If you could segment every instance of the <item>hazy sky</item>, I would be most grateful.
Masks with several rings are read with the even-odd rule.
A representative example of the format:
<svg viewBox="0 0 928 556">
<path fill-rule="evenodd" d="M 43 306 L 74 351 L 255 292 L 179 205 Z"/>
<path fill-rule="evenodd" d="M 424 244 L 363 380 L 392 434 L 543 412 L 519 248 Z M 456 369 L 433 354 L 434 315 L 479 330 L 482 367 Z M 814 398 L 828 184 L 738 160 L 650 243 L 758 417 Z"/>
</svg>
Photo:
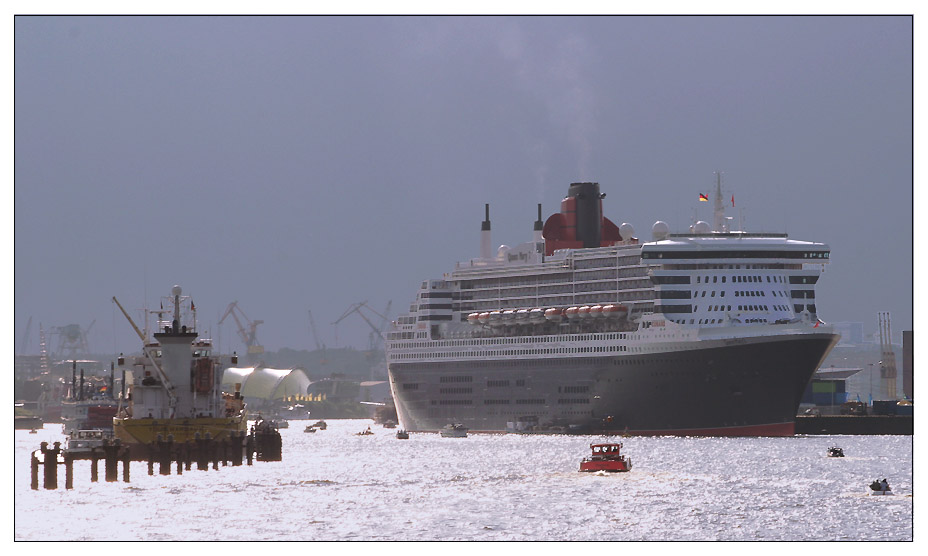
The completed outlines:
<svg viewBox="0 0 928 556">
<path fill-rule="evenodd" d="M 829 243 L 832 259 L 817 287 L 816 307 L 824 321 L 862 321 L 866 332 L 875 332 L 878 311 L 891 311 L 894 332 L 912 328 L 912 20 L 905 17 L 16 17 L 15 22 L 14 337 L 18 354 L 31 316 L 30 353 L 38 353 L 38 326 L 93 325 L 89 339 L 92 352 L 135 351 L 140 343 L 110 299 L 115 295 L 138 322 L 141 309 L 180 284 L 196 303 L 201 324 L 229 350 L 242 348 L 230 319 L 219 330 L 215 324 L 232 300 L 260 324 L 257 338 L 268 349 L 313 349 L 307 310 L 311 308 L 322 342 L 366 348 L 370 328 L 356 315 L 331 325 L 349 306 L 364 299 L 380 312 L 392 300 L 391 318 L 409 305 L 421 280 L 442 277 L 456 262 L 478 256 L 484 203 L 490 203 L 494 245 L 529 241 L 539 201 L 545 217 L 555 212 L 571 181 L 598 181 L 606 194 L 603 213 L 616 223 L 630 222 L 644 241 L 658 218 L 682 232 L 694 216 L 711 221 L 710 207 L 698 201 L 722 170 L 725 196 L 735 195 L 734 217 L 750 231 L 786 231 L 791 238 Z"/>
</svg>

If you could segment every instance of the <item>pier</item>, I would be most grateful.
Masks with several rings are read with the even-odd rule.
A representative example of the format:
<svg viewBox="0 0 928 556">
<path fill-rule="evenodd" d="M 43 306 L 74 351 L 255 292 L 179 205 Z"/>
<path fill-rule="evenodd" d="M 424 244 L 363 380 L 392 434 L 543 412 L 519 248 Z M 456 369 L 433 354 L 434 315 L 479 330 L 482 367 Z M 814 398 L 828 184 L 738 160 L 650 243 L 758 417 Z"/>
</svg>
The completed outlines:
<svg viewBox="0 0 928 556">
<path fill-rule="evenodd" d="M 159 434 L 156 440 L 147 445 L 125 446 L 117 439 L 105 439 L 100 446 L 79 450 L 69 450 L 61 447 L 61 442 L 54 442 L 51 448 L 48 442 L 42 442 L 39 449 L 31 453 L 31 488 L 38 491 L 40 474 L 44 490 L 58 489 L 58 466 L 63 465 L 65 469 L 65 489 L 73 489 L 75 461 L 87 460 L 91 461 L 91 483 L 99 480 L 99 461 L 104 460 L 104 475 L 107 482 L 118 482 L 118 464 L 122 462 L 122 481 L 130 483 L 130 461 L 147 462 L 148 475 L 154 475 L 156 466 L 160 475 L 170 475 L 173 467 L 178 475 L 191 470 L 195 463 L 197 470 L 218 470 L 220 466 L 230 466 L 252 465 L 254 461 L 282 461 L 281 437 L 275 426 L 253 428 L 250 435 L 240 430 L 238 435 L 216 440 L 207 433 L 201 438 L 198 433 L 194 439 L 183 442 L 175 442 L 172 434 L 164 438 Z"/>
</svg>

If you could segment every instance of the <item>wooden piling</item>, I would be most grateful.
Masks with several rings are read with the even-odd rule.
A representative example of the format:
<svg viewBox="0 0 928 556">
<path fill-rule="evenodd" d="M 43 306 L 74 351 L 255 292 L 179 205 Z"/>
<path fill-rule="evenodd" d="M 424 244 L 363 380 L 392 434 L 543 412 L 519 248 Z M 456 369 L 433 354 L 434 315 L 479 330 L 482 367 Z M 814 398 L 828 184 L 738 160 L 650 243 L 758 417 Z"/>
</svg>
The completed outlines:
<svg viewBox="0 0 928 556">
<path fill-rule="evenodd" d="M 184 464 L 185 470 L 190 470 L 192 461 L 192 452 L 193 448 L 189 439 L 183 444 L 183 454 Z"/>
<path fill-rule="evenodd" d="M 157 442 L 157 455 L 159 466 L 159 474 L 164 475 L 169 475 L 170 473 L 171 456 L 172 438 L 170 438 L 166 441 L 161 439 L 159 434 L 159 439 Z"/>
<path fill-rule="evenodd" d="M 37 454 L 37 451 L 33 451 L 31 455 L 31 488 L 34 490 L 38 490 L 38 474 L 39 462 Z"/>
<path fill-rule="evenodd" d="M 119 446 L 106 443 L 103 447 L 105 467 L 105 482 L 118 482 L 118 456 Z"/>
<path fill-rule="evenodd" d="M 95 447 L 91 449 L 91 482 L 98 482 L 98 468 L 99 454 L 98 449 Z"/>
<path fill-rule="evenodd" d="M 126 484 L 130 482 L 130 448 L 126 447 L 123 454 L 122 458 L 123 464 L 123 480 Z M 120 442 L 117 438 L 116 443 Z"/>
<path fill-rule="evenodd" d="M 66 481 L 65 489 L 73 489 L 73 456 L 71 453 L 65 452 L 64 456 L 64 460 L 66 475 Z"/>
<path fill-rule="evenodd" d="M 208 469 L 208 455 L 206 447 L 207 439 L 200 438 L 199 433 L 196 433 L 195 439 L 196 447 L 196 457 L 197 469 L 200 470 Z"/>
<path fill-rule="evenodd" d="M 52 449 L 47 449 L 47 442 L 42 443 L 44 454 L 44 488 L 50 490 L 57 489 L 57 457 L 60 452 L 60 442 L 55 442 Z"/>
</svg>

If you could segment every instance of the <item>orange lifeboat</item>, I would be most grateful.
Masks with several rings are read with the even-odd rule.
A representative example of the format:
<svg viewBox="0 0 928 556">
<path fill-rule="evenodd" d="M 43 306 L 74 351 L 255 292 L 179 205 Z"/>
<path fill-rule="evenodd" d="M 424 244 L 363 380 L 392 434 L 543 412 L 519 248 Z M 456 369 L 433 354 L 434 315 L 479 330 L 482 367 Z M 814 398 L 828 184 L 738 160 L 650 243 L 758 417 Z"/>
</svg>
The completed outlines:
<svg viewBox="0 0 928 556">
<path fill-rule="evenodd" d="M 621 317 L 627 315 L 627 308 L 623 305 L 614 305 L 611 304 L 603 306 L 602 311 L 602 315 L 606 317 Z"/>
<path fill-rule="evenodd" d="M 516 311 L 516 316 L 517 320 L 521 321 L 525 321 L 527 320 L 529 315 L 529 311 L 526 309 L 518 309 L 520 310 Z"/>
<path fill-rule="evenodd" d="M 476 325 L 477 324 L 479 324 L 479 318 L 480 314 L 478 313 L 472 313 L 468 315 L 467 319 L 468 323 Z"/>
<path fill-rule="evenodd" d="M 598 318 L 603 316 L 603 307 L 600 305 L 595 305 L 590 307 L 589 314 L 590 317 Z"/>
<path fill-rule="evenodd" d="M 530 322 L 535 323 L 540 323 L 545 321 L 545 315 L 543 310 L 539 308 L 535 308 L 529 311 L 529 318 Z"/>
<path fill-rule="evenodd" d="M 559 308 L 550 308 L 544 311 L 544 317 L 549 321 L 556 322 L 560 322 L 564 318 L 563 314 L 563 310 Z"/>
<path fill-rule="evenodd" d="M 478 318 L 480 323 L 484 324 L 488 323 L 489 319 L 489 312 L 484 312 L 480 313 Z"/>
<path fill-rule="evenodd" d="M 577 312 L 578 317 L 582 318 L 588 318 L 590 315 L 590 306 L 583 306 L 578 309 L 578 314 Z"/>
<path fill-rule="evenodd" d="M 564 311 L 564 315 L 569 319 L 574 319 L 578 317 L 579 308 L 577 307 L 569 307 Z"/>
</svg>

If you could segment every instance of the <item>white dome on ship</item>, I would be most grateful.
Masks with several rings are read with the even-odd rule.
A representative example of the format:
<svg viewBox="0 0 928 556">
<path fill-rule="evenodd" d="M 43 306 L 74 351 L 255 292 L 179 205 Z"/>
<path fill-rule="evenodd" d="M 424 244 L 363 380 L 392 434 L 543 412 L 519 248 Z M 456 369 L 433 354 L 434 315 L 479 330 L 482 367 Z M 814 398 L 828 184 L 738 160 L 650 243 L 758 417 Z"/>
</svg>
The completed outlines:
<svg viewBox="0 0 928 556">
<path fill-rule="evenodd" d="M 695 234 L 706 234 L 710 233 L 711 229 L 709 224 L 704 221 L 699 221 L 694 225 L 693 230 Z"/>
<path fill-rule="evenodd" d="M 654 239 L 659 241 L 664 239 L 668 236 L 670 232 L 669 227 L 667 223 L 662 221 L 658 221 L 653 224 L 652 229 L 652 235 Z"/>
<path fill-rule="evenodd" d="M 503 244 L 499 246 L 497 254 L 497 258 L 501 259 L 505 259 L 511 249 L 508 245 Z"/>
<path fill-rule="evenodd" d="M 632 225 L 628 223 L 622 223 L 619 227 L 619 231 L 621 236 L 623 240 L 627 240 L 633 238 L 635 233 L 634 229 Z"/>
</svg>

